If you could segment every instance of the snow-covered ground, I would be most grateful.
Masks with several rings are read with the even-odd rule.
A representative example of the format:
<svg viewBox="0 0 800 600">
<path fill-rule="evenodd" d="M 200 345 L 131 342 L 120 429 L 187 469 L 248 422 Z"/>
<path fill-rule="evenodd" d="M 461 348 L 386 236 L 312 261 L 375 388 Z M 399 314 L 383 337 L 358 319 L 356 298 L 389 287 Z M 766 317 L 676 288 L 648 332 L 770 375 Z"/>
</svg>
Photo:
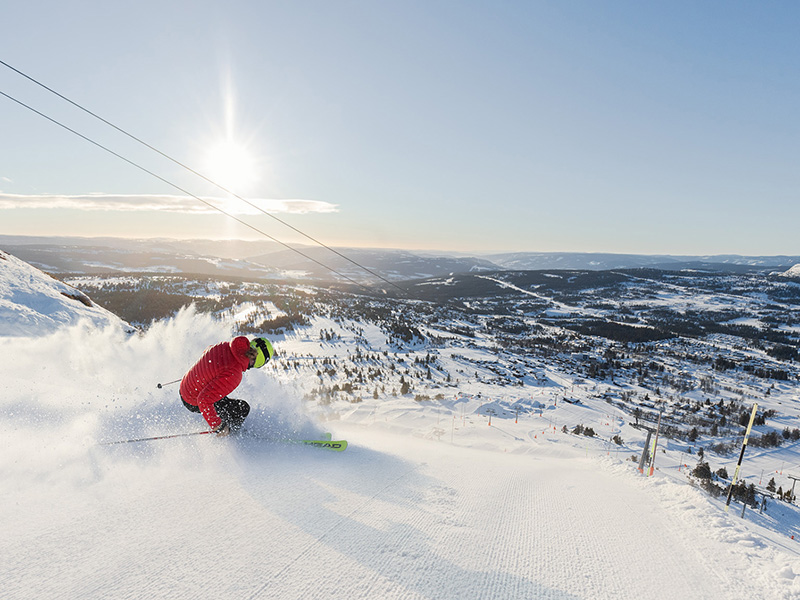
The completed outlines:
<svg viewBox="0 0 800 600">
<path fill-rule="evenodd" d="M 0 455 L 0 598 L 345 598 L 349 599 L 496 598 L 598 599 L 681 598 L 800 599 L 800 553 L 789 532 L 779 535 L 764 515 L 724 513 L 719 502 L 686 484 L 673 461 L 648 479 L 638 474 L 626 449 L 560 431 L 572 412 L 589 409 L 567 403 L 551 409 L 547 401 L 517 415 L 508 399 L 492 400 L 462 391 L 438 403 L 389 398 L 325 406 L 302 401 L 301 383 L 284 377 L 275 367 L 249 372 L 236 395 L 253 403 L 248 427 L 264 437 L 311 437 L 327 430 L 351 443 L 346 453 L 336 453 L 245 438 L 186 437 L 146 443 L 97 446 L 97 442 L 204 429 L 203 422 L 180 405 L 175 384 L 159 389 L 155 385 L 179 379 L 206 346 L 232 336 L 229 327 L 187 310 L 173 319 L 155 324 L 144 334 L 127 336 L 117 327 L 97 328 L 85 322 L 36 337 L 0 337 L 2 451 Z M 607 434 L 624 424 L 598 408 L 587 417 Z"/>
<path fill-rule="evenodd" d="M 31 335 L 35 336 L 54 331 L 64 325 L 76 324 L 80 321 L 88 321 L 98 326 L 115 325 L 123 329 L 132 329 L 114 314 L 92 303 L 87 296 L 73 287 L 58 281 L 39 270 L 9 254 L 0 250 L 0 336 Z"/>
</svg>

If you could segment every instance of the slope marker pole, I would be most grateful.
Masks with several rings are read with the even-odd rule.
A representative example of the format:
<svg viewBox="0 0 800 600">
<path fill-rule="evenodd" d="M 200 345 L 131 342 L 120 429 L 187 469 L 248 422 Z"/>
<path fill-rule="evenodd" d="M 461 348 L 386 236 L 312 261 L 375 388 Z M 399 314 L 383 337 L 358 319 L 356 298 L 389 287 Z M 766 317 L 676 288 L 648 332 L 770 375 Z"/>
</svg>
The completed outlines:
<svg viewBox="0 0 800 600">
<path fill-rule="evenodd" d="M 749 436 L 751 432 L 758 406 L 758 404 L 754 403 L 747 429 L 744 437 L 742 446 L 736 469 L 732 480 L 726 503 L 725 513 L 729 511 L 729 506 L 731 502 L 734 486 L 736 485 L 741 465 L 748 441 Z"/>
</svg>

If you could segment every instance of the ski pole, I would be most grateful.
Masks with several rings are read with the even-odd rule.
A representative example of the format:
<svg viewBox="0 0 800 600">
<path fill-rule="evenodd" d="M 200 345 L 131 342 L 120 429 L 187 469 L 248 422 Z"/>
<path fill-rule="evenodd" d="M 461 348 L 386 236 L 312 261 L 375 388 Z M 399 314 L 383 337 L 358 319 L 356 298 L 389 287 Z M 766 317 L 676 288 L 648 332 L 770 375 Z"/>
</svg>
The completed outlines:
<svg viewBox="0 0 800 600">
<path fill-rule="evenodd" d="M 185 433 L 167 435 L 143 438 L 132 439 L 98 443 L 97 445 L 112 445 L 138 442 L 149 441 L 182 437 L 215 433 L 215 430 L 204 430 L 204 431 Z"/>
<path fill-rule="evenodd" d="M 157 388 L 160 389 L 165 386 L 171 385 L 179 382 L 183 380 L 181 379 L 177 379 L 179 380 L 172 381 L 164 384 L 160 383 L 157 384 Z"/>
</svg>

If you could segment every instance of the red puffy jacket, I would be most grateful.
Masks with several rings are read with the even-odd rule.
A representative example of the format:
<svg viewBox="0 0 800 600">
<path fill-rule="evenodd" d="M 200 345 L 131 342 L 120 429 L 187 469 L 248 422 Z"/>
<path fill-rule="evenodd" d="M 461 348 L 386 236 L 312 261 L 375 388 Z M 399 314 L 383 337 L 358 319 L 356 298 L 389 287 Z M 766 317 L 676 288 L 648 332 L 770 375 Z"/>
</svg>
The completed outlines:
<svg viewBox="0 0 800 600">
<path fill-rule="evenodd" d="M 222 422 L 214 407 L 214 403 L 231 393 L 241 382 L 243 372 L 249 368 L 249 359 L 246 354 L 250 347 L 248 339 L 240 335 L 230 342 L 223 342 L 209 347 L 198 361 L 183 378 L 180 385 L 180 395 L 185 402 L 197 406 L 212 429 L 218 427 Z"/>
</svg>

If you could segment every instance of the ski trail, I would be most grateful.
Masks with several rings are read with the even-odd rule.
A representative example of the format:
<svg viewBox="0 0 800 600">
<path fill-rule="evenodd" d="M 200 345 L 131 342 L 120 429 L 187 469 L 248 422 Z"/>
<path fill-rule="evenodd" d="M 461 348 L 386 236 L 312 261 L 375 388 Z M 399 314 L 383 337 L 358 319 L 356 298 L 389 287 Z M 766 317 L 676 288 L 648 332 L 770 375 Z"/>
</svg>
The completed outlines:
<svg viewBox="0 0 800 600">
<path fill-rule="evenodd" d="M 598 470 L 596 462 L 579 459 L 540 460 L 535 458 L 510 456 L 501 462 L 488 453 L 469 452 L 431 461 L 421 472 L 438 482 L 425 497 L 426 513 L 439 516 L 433 523 L 418 517 L 413 526 L 422 527 L 429 546 L 452 576 L 442 575 L 438 582 L 425 582 L 426 589 L 437 591 L 426 597 L 456 597 L 447 586 L 457 586 L 453 577 L 461 568 L 460 578 L 469 572 L 469 597 L 499 597 L 586 598 L 639 598 L 644 589 L 648 598 L 690 598 L 747 597 L 748 585 L 727 585 L 724 578 L 697 555 L 694 536 L 687 536 L 684 528 L 671 526 L 675 517 L 656 505 L 631 482 Z"/>
<path fill-rule="evenodd" d="M 643 532 L 620 526 L 615 495 L 604 490 L 589 475 L 581 482 L 566 480 L 557 469 L 531 469 L 519 464 L 505 472 L 494 471 L 484 487 L 462 486 L 461 493 L 474 499 L 464 512 L 481 518 L 472 525 L 475 542 L 466 546 L 483 547 L 486 552 L 475 552 L 470 558 L 474 566 L 482 565 L 488 575 L 482 587 L 487 598 L 496 597 L 509 588 L 517 589 L 517 595 L 504 597 L 524 598 L 533 581 L 552 591 L 552 597 L 573 595 L 584 598 L 636 598 L 635 589 L 648 589 L 647 598 L 689 597 L 696 598 L 714 598 L 714 590 L 702 591 L 695 582 L 665 581 L 669 592 L 662 595 L 658 590 L 658 575 L 647 574 L 645 557 L 658 561 L 658 571 L 662 571 L 664 562 L 673 560 L 664 549 L 664 542 L 674 542 L 671 538 L 652 543 L 665 532 Z M 670 572 L 681 573 L 688 565 L 678 560 Z M 636 575 L 637 565 L 641 565 L 642 575 Z M 525 576 L 530 578 L 529 585 L 524 585 Z"/>
<path fill-rule="evenodd" d="M 298 554 L 282 568 L 273 574 L 272 578 L 266 582 L 247 599 L 252 600 L 261 596 L 274 581 L 282 578 L 296 563 L 300 561 L 310 553 L 330 535 L 343 526 L 346 521 L 353 520 L 356 513 L 360 512 L 370 503 L 374 501 L 391 488 L 395 486 L 403 479 L 409 476 L 416 470 L 416 466 L 391 481 L 365 500 L 358 506 L 349 513 L 343 516 L 332 524 L 331 527 L 317 538 L 313 540 Z"/>
<path fill-rule="evenodd" d="M 343 491 L 338 480 L 324 477 L 326 492 L 348 502 L 361 498 L 357 506 L 337 516 L 324 516 L 331 526 L 246 598 L 313 597 L 321 584 L 327 594 L 369 598 L 488 598 L 570 600 L 580 598 L 651 599 L 742 597 L 747 588 L 730 589 L 691 549 L 691 544 L 669 526 L 669 517 L 638 488 L 597 468 L 598 464 L 578 458 L 544 460 L 527 456 L 504 456 L 502 461 L 494 454 L 417 441 L 406 461 L 394 466 L 395 476 L 367 496 Z M 390 435 L 371 447 L 389 447 Z M 388 466 L 372 455 L 377 469 Z M 313 580 L 302 576 L 314 569 Z"/>
<path fill-rule="evenodd" d="M 29 510 L 46 518 L 34 520 L 3 541 L 3 598 L 173 598 L 177 600 L 213 596 L 241 600 L 339 597 L 356 599 L 407 600 L 449 599 L 568 600 L 780 599 L 793 599 L 795 564 L 768 551 L 734 521 L 719 515 L 689 488 L 637 477 L 614 461 L 585 459 L 581 450 L 565 451 L 557 457 L 488 452 L 339 423 L 337 434 L 351 442 L 346 453 L 326 453 L 303 447 L 187 443 L 175 445 L 160 460 L 140 465 L 134 457 L 122 461 L 110 452 L 88 491 L 69 494 L 55 507 L 32 492 Z"/>
</svg>

